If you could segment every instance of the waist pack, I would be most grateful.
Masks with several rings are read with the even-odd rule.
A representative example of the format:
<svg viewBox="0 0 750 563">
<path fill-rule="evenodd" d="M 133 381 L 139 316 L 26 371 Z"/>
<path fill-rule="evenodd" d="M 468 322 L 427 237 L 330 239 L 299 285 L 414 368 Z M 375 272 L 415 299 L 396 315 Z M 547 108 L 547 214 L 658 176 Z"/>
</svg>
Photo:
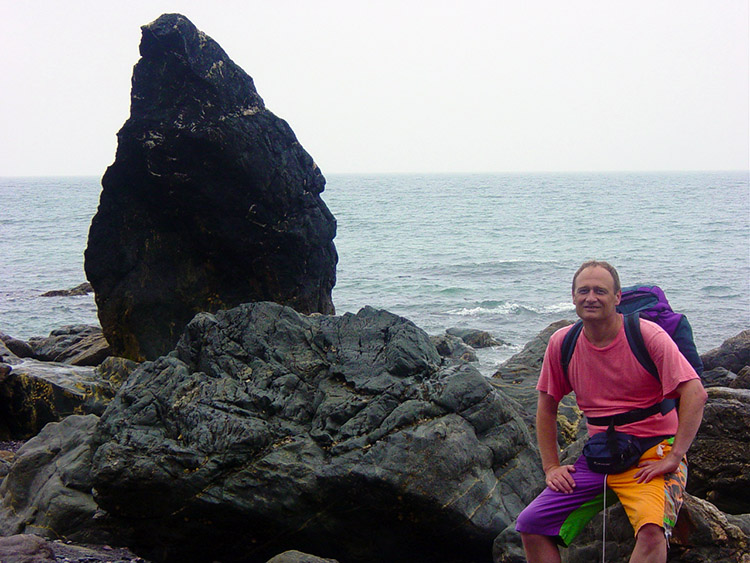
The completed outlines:
<svg viewBox="0 0 750 563">
<path fill-rule="evenodd" d="M 646 438 L 640 438 L 611 429 L 594 434 L 586 443 L 583 450 L 589 469 L 597 473 L 610 474 L 622 473 L 636 464 L 645 451 L 662 441 L 665 437 L 661 436 Z"/>
</svg>

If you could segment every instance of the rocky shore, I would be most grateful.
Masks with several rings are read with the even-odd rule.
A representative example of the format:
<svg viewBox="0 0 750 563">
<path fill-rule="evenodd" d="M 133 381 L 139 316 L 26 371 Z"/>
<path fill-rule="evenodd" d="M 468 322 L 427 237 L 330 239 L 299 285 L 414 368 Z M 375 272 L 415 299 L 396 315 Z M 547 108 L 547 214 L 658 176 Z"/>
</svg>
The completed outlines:
<svg viewBox="0 0 750 563">
<path fill-rule="evenodd" d="M 0 334 L 1 389 L 0 443 L 0 549 L 48 554 L 38 561 L 336 561 L 343 563 L 383 561 L 500 562 L 524 560 L 512 521 L 543 483 L 533 435 L 534 387 L 552 325 L 489 378 L 481 374 L 462 355 L 438 352 L 444 335 L 429 336 L 406 319 L 370 307 L 344 316 L 304 315 L 274 303 L 256 303 L 193 318 L 173 352 L 152 362 L 137 363 L 109 355 L 96 366 L 73 365 L 86 348 L 99 349 L 96 327 L 66 327 L 26 343 Z M 670 552 L 670 561 L 746 561 L 750 528 L 750 384 L 750 330 L 705 354 L 710 399 L 704 421 L 691 453 L 689 493 Z M 571 455 L 580 447 L 581 417 L 572 403 L 560 416 L 560 445 Z M 579 543 L 565 552 L 566 561 L 586 561 L 601 549 L 594 522 Z M 613 561 L 626 561 L 631 539 L 627 534 L 609 533 Z M 628 529 L 623 514 L 611 508 L 612 528 Z M 54 347 L 62 361 L 42 360 Z"/>
</svg>

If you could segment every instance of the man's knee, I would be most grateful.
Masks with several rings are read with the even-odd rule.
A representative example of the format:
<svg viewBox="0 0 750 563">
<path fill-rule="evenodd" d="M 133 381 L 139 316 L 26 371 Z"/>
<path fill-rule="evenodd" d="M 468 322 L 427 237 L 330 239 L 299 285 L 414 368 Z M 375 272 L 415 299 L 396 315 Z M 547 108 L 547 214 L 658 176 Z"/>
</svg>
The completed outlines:
<svg viewBox="0 0 750 563">
<path fill-rule="evenodd" d="M 661 548 L 666 543 L 666 539 L 663 528 L 655 524 L 645 524 L 639 530 L 636 539 L 637 543 L 648 550 Z"/>
<path fill-rule="evenodd" d="M 560 561 L 560 557 L 559 550 L 556 543 L 552 538 L 543 535 L 526 533 L 521 532 L 521 536 L 527 559 L 530 563 L 544 562 L 545 563 L 554 563 Z"/>
</svg>

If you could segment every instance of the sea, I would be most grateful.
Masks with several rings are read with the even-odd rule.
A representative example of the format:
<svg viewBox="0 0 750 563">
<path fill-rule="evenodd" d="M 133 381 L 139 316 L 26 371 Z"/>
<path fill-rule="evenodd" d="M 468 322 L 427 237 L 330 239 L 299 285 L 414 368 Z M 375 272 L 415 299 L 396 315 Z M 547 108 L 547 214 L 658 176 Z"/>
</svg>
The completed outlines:
<svg viewBox="0 0 750 563">
<path fill-rule="evenodd" d="M 607 260 L 618 269 L 623 285 L 656 284 L 664 289 L 674 310 L 688 315 L 701 354 L 750 327 L 750 184 L 748 171 L 727 172 L 470 174 L 328 174 L 323 198 L 337 220 L 336 246 L 339 257 L 333 299 L 337 314 L 353 313 L 368 305 L 406 317 L 433 336 L 453 327 L 486 330 L 505 344 L 479 351 L 478 369 L 488 375 L 552 322 L 576 318 L 571 299 L 571 277 L 585 259 Z M 102 186 L 98 177 L 0 177 L 0 332 L 21 339 L 48 335 L 53 329 L 70 324 L 98 324 L 93 296 L 41 297 L 47 291 L 71 288 L 85 282 L 83 259 L 91 219 L 95 215 Z"/>
</svg>

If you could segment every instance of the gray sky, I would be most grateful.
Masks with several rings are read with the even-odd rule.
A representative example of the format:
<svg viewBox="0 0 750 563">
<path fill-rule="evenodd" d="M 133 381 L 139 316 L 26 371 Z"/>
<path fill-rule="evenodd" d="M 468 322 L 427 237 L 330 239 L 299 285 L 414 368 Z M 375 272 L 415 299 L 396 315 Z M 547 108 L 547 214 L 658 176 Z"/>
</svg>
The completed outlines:
<svg viewBox="0 0 750 563">
<path fill-rule="evenodd" d="M 325 172 L 465 172 L 749 169 L 749 9 L 747 0 L 611 1 L 596 0 L 454 1 L 418 0 L 391 1 L 325 0 L 164 1 L 156 0 L 0 0 L 1 83 L 0 88 L 0 175 L 101 175 L 114 158 L 117 132 L 129 115 L 130 77 L 139 57 L 140 27 L 167 12 L 180 12 L 222 46 L 228 55 L 252 77 L 269 110 L 288 121 L 300 141 Z"/>
</svg>

